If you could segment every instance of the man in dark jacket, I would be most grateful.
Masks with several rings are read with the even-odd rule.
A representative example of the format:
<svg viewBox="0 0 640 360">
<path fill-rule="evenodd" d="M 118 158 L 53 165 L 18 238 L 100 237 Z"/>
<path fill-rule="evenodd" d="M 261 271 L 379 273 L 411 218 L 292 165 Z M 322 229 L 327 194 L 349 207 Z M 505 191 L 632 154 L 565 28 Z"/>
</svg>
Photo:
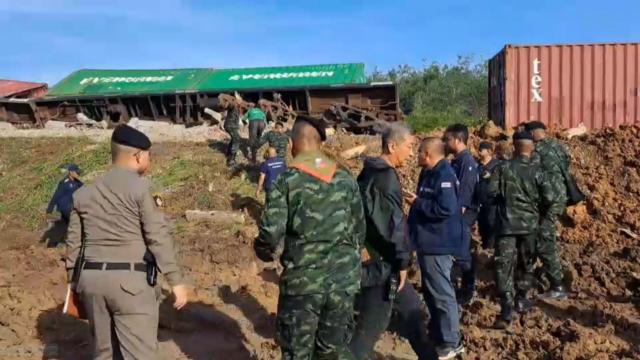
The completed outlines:
<svg viewBox="0 0 640 360">
<path fill-rule="evenodd" d="M 494 249 L 496 227 L 495 229 L 496 207 L 489 201 L 488 194 L 488 189 L 491 176 L 496 167 L 500 161 L 494 157 L 494 148 L 492 143 L 484 141 L 479 144 L 479 157 L 480 163 L 478 167 L 479 179 L 475 194 L 479 208 L 478 217 L 478 228 L 482 241 L 483 249 Z"/>
<path fill-rule="evenodd" d="M 400 314 L 413 312 L 419 316 L 402 319 L 402 328 L 410 328 L 408 337 L 414 349 L 419 356 L 425 356 L 426 343 L 420 341 L 427 336 L 420 337 L 420 324 L 422 320 L 420 302 L 415 290 L 411 284 L 406 284 L 407 270 L 410 259 L 410 250 L 405 218 L 402 207 L 403 201 L 401 185 L 395 169 L 403 166 L 406 161 L 413 153 L 412 147 L 414 139 L 409 128 L 401 124 L 391 124 L 382 134 L 382 156 L 375 158 L 365 158 L 364 167 L 358 178 L 358 184 L 361 192 L 367 227 L 363 253 L 363 269 L 361 285 L 361 291 L 356 300 L 357 324 L 350 346 L 351 351 L 355 358 L 359 360 L 367 358 L 379 337 L 388 327 L 393 309 L 401 304 Z M 398 301 L 401 297 L 410 301 Z"/>
<path fill-rule="evenodd" d="M 463 124 L 453 124 L 447 128 L 444 135 L 444 139 L 446 146 L 448 152 L 454 154 L 454 158 L 451 163 L 453 169 L 460 184 L 458 195 L 459 202 L 462 209 L 464 223 L 463 232 L 463 239 L 464 243 L 460 254 L 456 254 L 456 263 L 462 271 L 461 285 L 458 295 L 458 302 L 464 306 L 472 302 L 475 295 L 475 261 L 471 249 L 472 232 L 471 229 L 476 220 L 478 212 L 478 208 L 474 194 L 478 181 L 478 165 L 468 149 L 467 144 L 469 134 L 467 126 Z"/>
<path fill-rule="evenodd" d="M 437 345 L 438 359 L 452 359 L 464 352 L 459 329 L 459 315 L 455 292 L 451 277 L 454 255 L 459 254 L 463 245 L 463 228 L 462 212 L 458 197 L 459 190 L 456 175 L 445 157 L 444 144 L 440 138 L 426 138 L 420 145 L 418 156 L 418 164 L 423 167 L 418 184 L 417 194 L 407 193 L 406 199 L 411 205 L 408 221 L 410 238 L 417 250 L 422 279 L 424 297 L 430 314 L 429 335 Z"/>
<path fill-rule="evenodd" d="M 542 212 L 546 218 L 555 219 L 563 208 L 563 203 L 558 201 L 554 193 L 552 185 L 548 180 L 539 163 L 531 159 L 534 148 L 533 138 L 529 132 L 518 132 L 513 135 L 515 150 L 515 158 L 500 165 L 493 174 L 489 187 L 488 195 L 498 207 L 497 219 L 498 227 L 495 258 L 496 266 L 496 281 L 501 303 L 501 313 L 495 324 L 495 328 L 504 329 L 510 325 L 515 302 L 515 309 L 519 312 L 527 312 L 533 305 L 526 296 L 532 286 L 534 265 L 536 260 L 535 249 L 539 225 L 539 217 Z"/>
<path fill-rule="evenodd" d="M 73 195 L 76 190 L 83 186 L 83 182 L 79 179 L 80 169 L 76 164 L 71 163 L 65 166 L 64 168 L 66 172 L 65 178 L 59 182 L 55 192 L 48 205 L 46 212 L 49 214 L 53 212 L 54 208 L 58 210 L 64 223 L 68 225 L 70 220 L 70 215 L 73 208 Z"/>
<path fill-rule="evenodd" d="M 233 168 L 236 164 L 236 156 L 240 147 L 241 139 L 239 131 L 240 127 L 240 112 L 237 104 L 234 103 L 229 100 L 227 100 L 222 104 L 226 110 L 226 114 L 224 124 L 224 129 L 230 136 L 230 140 L 226 152 L 227 166 Z"/>
</svg>

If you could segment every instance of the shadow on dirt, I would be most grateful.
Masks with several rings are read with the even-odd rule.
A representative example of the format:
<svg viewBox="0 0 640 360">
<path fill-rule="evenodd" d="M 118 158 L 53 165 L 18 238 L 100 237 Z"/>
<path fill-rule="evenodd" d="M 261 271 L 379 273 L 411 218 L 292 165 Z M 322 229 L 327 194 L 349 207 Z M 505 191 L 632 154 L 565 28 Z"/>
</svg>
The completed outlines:
<svg viewBox="0 0 640 360">
<path fill-rule="evenodd" d="M 44 345 L 43 355 L 42 359 L 71 360 L 77 360 L 90 359 L 93 347 L 93 341 L 89 324 L 85 321 L 63 314 L 60 306 L 41 312 L 37 319 L 37 323 L 36 328 L 38 337 Z"/>
<path fill-rule="evenodd" d="M 248 214 L 256 223 L 260 223 L 261 218 L 264 207 L 258 200 L 252 197 L 242 195 L 234 192 L 231 196 L 231 204 L 233 210 L 245 210 Z"/>
<path fill-rule="evenodd" d="M 235 291 L 232 290 L 231 287 L 225 285 L 219 288 L 218 292 L 221 299 L 227 304 L 235 305 L 237 307 L 242 311 L 246 318 L 250 320 L 256 333 L 265 338 L 271 339 L 275 338 L 275 314 L 270 313 L 261 305 L 259 301 L 252 296 L 248 291 L 242 287 Z"/>
<path fill-rule="evenodd" d="M 246 347 L 244 343 L 246 339 L 238 323 L 227 315 L 217 310 L 211 305 L 200 302 L 189 303 L 186 307 L 179 311 L 173 309 L 171 301 L 167 298 L 160 306 L 159 342 L 173 341 L 182 353 L 190 359 L 199 360 L 217 359 L 222 357 L 226 360 L 233 360 L 256 359 Z"/>
<path fill-rule="evenodd" d="M 64 243 L 66 238 L 68 225 L 64 220 L 58 219 L 50 224 L 41 237 L 40 241 L 45 244 L 49 248 L 55 248 L 60 244 Z"/>
</svg>

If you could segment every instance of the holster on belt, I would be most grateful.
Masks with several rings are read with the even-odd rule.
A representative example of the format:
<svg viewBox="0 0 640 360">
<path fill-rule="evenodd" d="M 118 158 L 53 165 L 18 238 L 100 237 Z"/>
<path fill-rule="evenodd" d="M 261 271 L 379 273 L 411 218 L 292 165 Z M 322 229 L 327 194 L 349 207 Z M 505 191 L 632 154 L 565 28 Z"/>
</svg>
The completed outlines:
<svg viewBox="0 0 640 360">
<path fill-rule="evenodd" d="M 146 279 L 148 284 L 153 287 L 157 284 L 157 278 L 158 270 L 156 261 L 154 256 L 148 249 L 143 258 L 147 266 L 146 275 Z"/>
</svg>

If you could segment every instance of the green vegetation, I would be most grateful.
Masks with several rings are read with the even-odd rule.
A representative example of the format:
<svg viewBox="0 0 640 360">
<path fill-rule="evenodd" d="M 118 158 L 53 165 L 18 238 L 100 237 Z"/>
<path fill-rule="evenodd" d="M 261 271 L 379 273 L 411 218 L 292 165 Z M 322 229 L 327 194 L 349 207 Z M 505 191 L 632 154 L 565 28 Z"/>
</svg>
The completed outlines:
<svg viewBox="0 0 640 360">
<path fill-rule="evenodd" d="M 104 168 L 110 159 L 108 143 L 92 144 L 90 140 L 85 138 L 73 139 L 0 139 L 0 147 L 2 151 L 0 162 L 3 174 L 0 178 L 0 220 L 2 224 L 8 221 L 22 223 L 26 228 L 33 230 L 42 225 L 46 219 L 45 210 L 49 200 L 62 176 L 60 169 L 62 165 L 71 162 L 78 164 L 85 174 L 89 175 Z"/>
<path fill-rule="evenodd" d="M 451 65 L 432 63 L 419 69 L 406 65 L 400 66 L 385 73 L 375 71 L 370 77 L 370 81 L 381 81 L 390 80 L 398 83 L 400 95 L 401 109 L 407 116 L 407 121 L 416 131 L 423 132 L 443 127 L 456 122 L 461 122 L 472 126 L 477 125 L 486 120 L 487 104 L 487 62 L 475 63 L 471 57 L 459 57 L 456 64 Z"/>
</svg>

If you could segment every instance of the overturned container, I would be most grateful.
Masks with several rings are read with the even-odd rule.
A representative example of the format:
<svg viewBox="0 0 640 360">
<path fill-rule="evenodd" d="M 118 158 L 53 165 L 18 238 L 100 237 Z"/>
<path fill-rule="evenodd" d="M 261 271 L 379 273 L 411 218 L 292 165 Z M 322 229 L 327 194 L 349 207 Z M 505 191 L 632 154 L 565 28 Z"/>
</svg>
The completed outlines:
<svg viewBox="0 0 640 360">
<path fill-rule="evenodd" d="M 612 43 L 606 44 L 554 45 L 529 45 L 523 46 L 507 45 L 489 61 L 489 118 L 499 125 L 508 128 L 530 120 L 539 120 L 553 128 L 571 128 L 583 124 L 590 129 L 636 124 L 640 126 L 640 43 Z"/>
</svg>

